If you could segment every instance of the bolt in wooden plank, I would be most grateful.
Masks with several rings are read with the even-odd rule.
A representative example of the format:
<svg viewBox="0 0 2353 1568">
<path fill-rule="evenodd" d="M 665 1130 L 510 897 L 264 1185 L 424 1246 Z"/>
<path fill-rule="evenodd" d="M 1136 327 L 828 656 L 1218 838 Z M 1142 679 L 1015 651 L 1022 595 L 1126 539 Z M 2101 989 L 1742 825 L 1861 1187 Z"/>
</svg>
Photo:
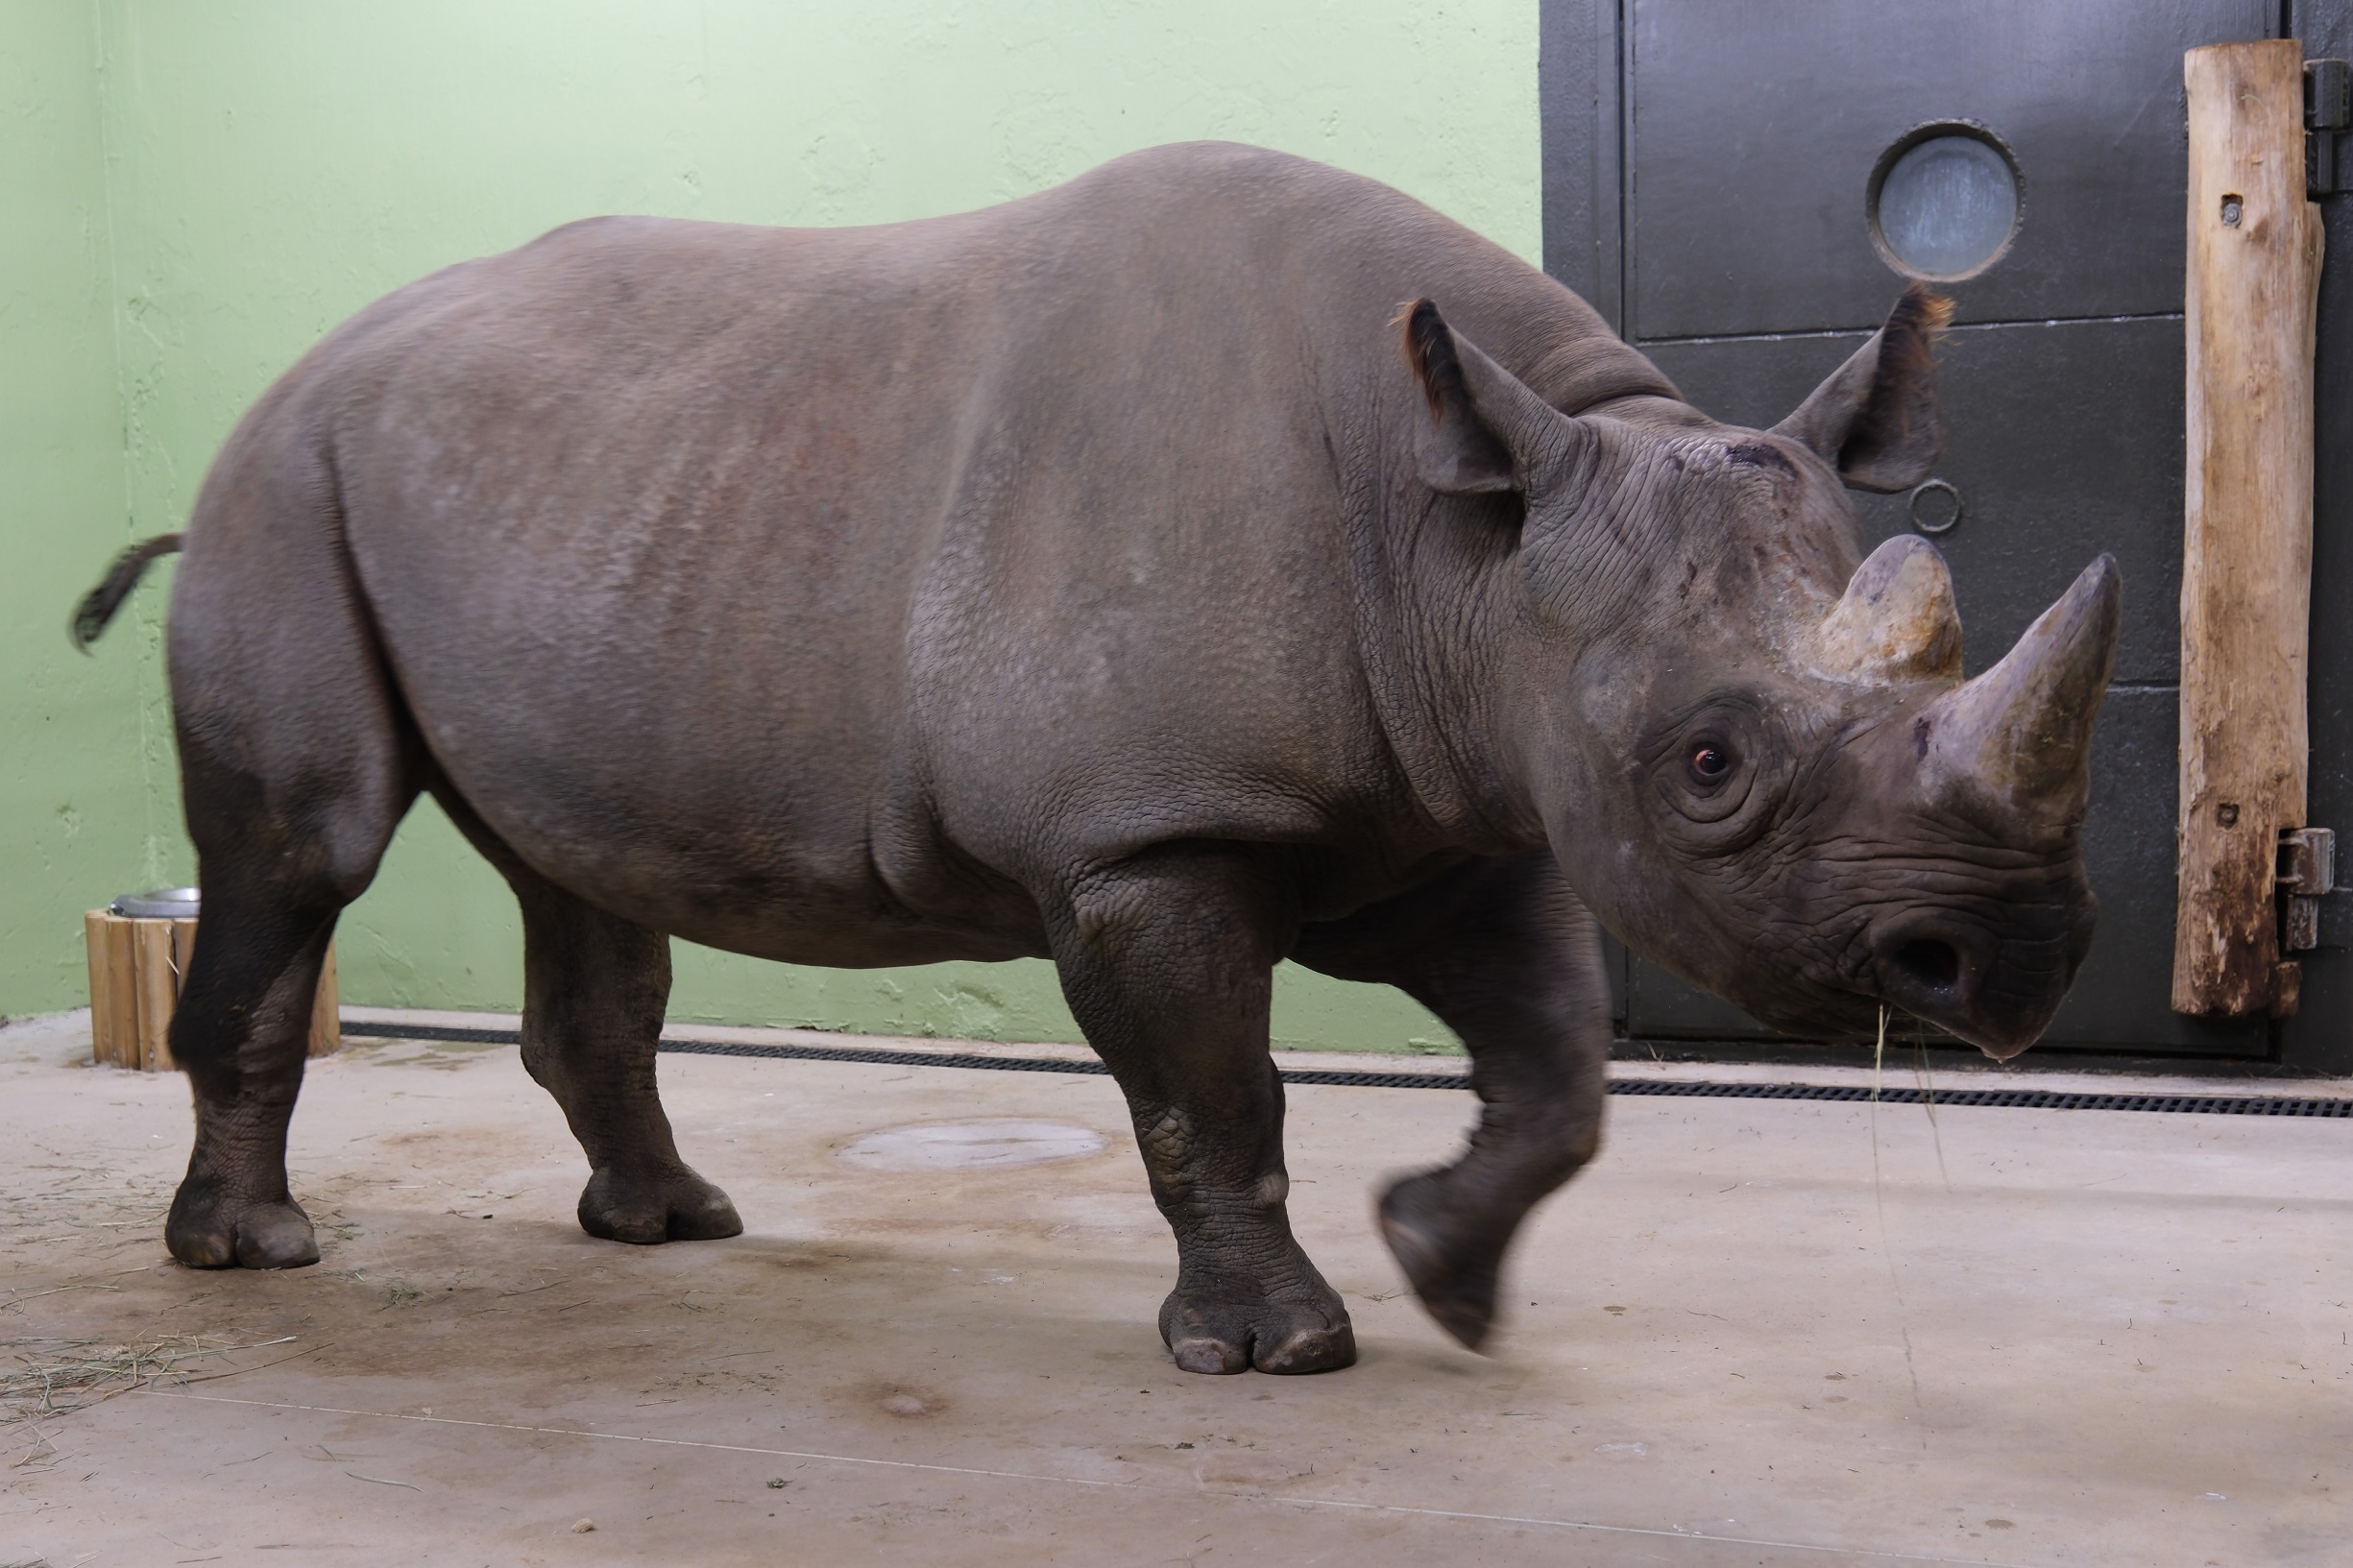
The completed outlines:
<svg viewBox="0 0 2353 1568">
<path fill-rule="evenodd" d="M 2304 185 L 2301 44 L 2292 39 L 2193 49 L 2184 58 L 2189 121 L 2185 549 L 2182 599 L 2177 920 L 2171 1006 L 2182 1014 L 2232 1016 L 2292 1011 L 2300 974 L 2280 956 L 2274 884 L 2278 832 L 2305 825 L 2308 749 L 2305 707 L 2312 546 L 2313 362 L 2322 229 Z"/>
</svg>

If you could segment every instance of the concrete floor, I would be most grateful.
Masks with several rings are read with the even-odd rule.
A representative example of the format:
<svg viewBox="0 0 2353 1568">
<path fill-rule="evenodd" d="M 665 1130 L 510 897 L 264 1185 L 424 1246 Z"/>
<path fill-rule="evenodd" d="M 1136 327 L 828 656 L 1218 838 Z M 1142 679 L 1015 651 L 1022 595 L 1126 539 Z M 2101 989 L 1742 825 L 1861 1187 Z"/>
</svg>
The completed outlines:
<svg viewBox="0 0 2353 1568">
<path fill-rule="evenodd" d="M 1293 1088 L 1289 1137 L 1295 1225 L 1353 1313 L 1364 1359 L 1351 1371 L 1307 1379 L 1186 1377 L 1171 1367 L 1151 1325 L 1174 1268 L 1113 1086 L 1102 1077 L 666 1055 L 661 1073 L 683 1149 L 736 1198 L 749 1228 L 740 1240 L 640 1250 L 588 1240 L 571 1220 L 582 1158 L 512 1049 L 362 1043 L 315 1067 L 295 1128 L 295 1190 L 322 1225 L 324 1264 L 289 1274 L 191 1273 L 165 1260 L 158 1227 L 188 1137 L 183 1083 L 81 1065 L 87 1044 L 71 1017 L 0 1029 L 0 1339 L 24 1366 L 119 1345 L 207 1348 L 167 1385 L 0 1431 L 0 1564 L 1132 1563 L 1813 1564 L 1838 1560 L 2074 1565 L 2353 1563 L 2353 1122 L 1993 1109 L 1880 1107 L 1841 1103 L 1619 1098 L 1599 1164 L 1543 1210 L 1518 1252 L 1512 1318 L 1492 1359 L 1461 1352 L 1422 1318 L 1369 1228 L 1369 1191 L 1385 1171 L 1444 1157 L 1465 1125 L 1467 1097 L 1418 1090 Z M 976 1119 L 1050 1124 L 1004 1134 L 996 1158 L 1060 1151 L 1057 1163 L 918 1170 L 956 1135 L 859 1142 L 875 1130 Z"/>
</svg>

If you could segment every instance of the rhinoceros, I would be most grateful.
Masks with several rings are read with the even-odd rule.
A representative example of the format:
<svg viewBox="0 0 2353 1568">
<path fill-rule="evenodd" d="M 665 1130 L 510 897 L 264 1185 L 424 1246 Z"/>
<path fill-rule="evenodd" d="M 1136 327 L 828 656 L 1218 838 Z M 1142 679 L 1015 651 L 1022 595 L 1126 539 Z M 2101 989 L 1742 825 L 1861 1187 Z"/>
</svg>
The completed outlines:
<svg viewBox="0 0 2353 1568">
<path fill-rule="evenodd" d="M 1044 193 L 954 217 L 835 230 L 596 218 L 403 287 L 333 331 L 267 392 L 227 441 L 193 509 L 169 613 L 170 690 L 205 916 L 169 1042 L 194 1089 L 194 1148 L 165 1226 L 171 1253 L 193 1266 L 291 1267 L 320 1257 L 283 1168 L 315 980 L 339 911 L 366 889 L 401 815 L 427 791 L 514 887 L 526 934 L 522 1061 L 559 1102 L 592 1168 L 577 1214 L 591 1235 L 641 1244 L 738 1234 L 736 1208 L 682 1159 L 655 1089 L 672 936 L 786 962 L 846 967 L 1043 957 L 1123 1094 L 1178 1266 L 1157 1327 L 1185 1370 L 1312 1372 L 1353 1361 L 1349 1315 L 1292 1234 L 1268 1003 L 1277 961 L 1404 989 L 1461 1035 L 1480 1110 L 1461 1157 L 1386 1187 L 1377 1223 L 1427 1311 L 1473 1348 L 1495 1321 L 1499 1268 L 1516 1226 L 1598 1149 L 1612 1028 L 1599 931 L 1775 1024 L 1857 1027 L 1892 1005 L 2005 1058 L 2044 1028 L 2088 950 L 2096 909 L 2079 856 L 2091 726 L 2112 664 L 2121 583 L 2104 556 L 1993 666 L 1965 683 L 1952 579 L 1933 546 L 1904 536 L 1864 556 L 1847 487 L 1897 492 L 1924 479 L 1940 450 L 1932 347 L 1950 305 L 1914 286 L 1854 357 L 1769 431 L 1710 420 L 1570 291 L 1477 234 L 1374 181 L 1262 149 L 1199 143 L 1136 153 Z M 93 637 L 167 536 L 128 552 L 76 619 Z"/>
</svg>

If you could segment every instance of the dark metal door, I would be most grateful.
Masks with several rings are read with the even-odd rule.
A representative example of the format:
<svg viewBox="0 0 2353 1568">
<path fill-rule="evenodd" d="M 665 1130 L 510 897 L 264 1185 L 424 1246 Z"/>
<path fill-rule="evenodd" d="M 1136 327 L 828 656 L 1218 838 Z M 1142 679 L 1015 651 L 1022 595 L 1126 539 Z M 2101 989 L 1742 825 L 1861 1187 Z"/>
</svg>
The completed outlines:
<svg viewBox="0 0 2353 1568">
<path fill-rule="evenodd" d="M 2124 569 L 2125 619 L 2114 681 L 2099 722 L 2085 853 L 2103 912 L 2096 947 L 2049 1037 L 2050 1045 L 2208 1056 L 2265 1056 L 2276 1044 L 2266 1020 L 2201 1022 L 2171 1012 L 2183 447 L 2184 50 L 2203 44 L 2280 36 L 2282 6 L 2268 0 L 1552 0 L 1544 14 L 1547 267 L 1609 313 L 1695 403 L 1723 420 L 1766 426 L 1783 417 L 1880 321 L 1910 272 L 1970 267 L 1898 201 L 1961 202 L 1988 167 L 2007 182 L 2008 240 L 1974 274 L 1937 282 L 1959 306 L 1943 358 L 1948 452 L 1935 481 L 1910 497 L 1856 496 L 1868 536 L 1931 531 L 1956 578 L 1972 675 L 1998 659 L 2097 553 L 2113 550 Z M 1722 1001 L 1632 957 L 1619 972 L 1623 1029 L 1637 1039 L 1759 1039 L 1774 1032 Z M 1906 147 L 1941 137 L 1977 168 L 1901 172 Z"/>
</svg>

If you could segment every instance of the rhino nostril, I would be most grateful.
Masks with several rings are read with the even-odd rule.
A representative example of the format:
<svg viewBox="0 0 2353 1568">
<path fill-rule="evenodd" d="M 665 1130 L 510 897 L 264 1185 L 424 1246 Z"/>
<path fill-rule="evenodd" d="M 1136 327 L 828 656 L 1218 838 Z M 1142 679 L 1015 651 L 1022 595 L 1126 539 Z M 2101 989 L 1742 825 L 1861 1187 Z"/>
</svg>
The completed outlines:
<svg viewBox="0 0 2353 1568">
<path fill-rule="evenodd" d="M 1959 954 L 1950 943 L 1935 939 L 1918 939 L 1902 944 L 1892 955 L 1896 965 L 1909 977 L 1931 989 L 1942 991 L 1951 989 L 1959 978 L 1961 970 Z"/>
</svg>

